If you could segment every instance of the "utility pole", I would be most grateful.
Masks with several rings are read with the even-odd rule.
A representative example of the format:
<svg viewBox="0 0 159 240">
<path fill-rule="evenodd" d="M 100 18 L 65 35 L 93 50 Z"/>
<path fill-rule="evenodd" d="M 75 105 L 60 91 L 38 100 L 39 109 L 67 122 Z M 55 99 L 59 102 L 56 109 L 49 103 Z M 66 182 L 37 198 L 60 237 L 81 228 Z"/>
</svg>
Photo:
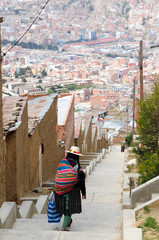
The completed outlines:
<svg viewBox="0 0 159 240">
<path fill-rule="evenodd" d="M 128 135 L 128 103 L 127 105 L 126 111 L 127 113 L 127 137 Z"/>
<path fill-rule="evenodd" d="M 2 110 L 2 62 L 1 45 L 1 23 L 3 22 L 3 18 L 1 16 L 0 18 L 0 206 L 6 200 L 6 196 L 5 181 L 5 167 L 4 156 L 3 139 L 3 127 Z"/>
<path fill-rule="evenodd" d="M 134 129 L 135 117 L 135 90 L 136 78 L 134 78 L 133 87 L 133 121 L 132 134 L 132 140 L 134 137 L 134 131 L 135 133 Z"/>
<path fill-rule="evenodd" d="M 140 101 L 143 101 L 143 40 L 141 40 L 140 43 L 140 47 L 139 58 L 139 62 L 140 76 Z"/>
</svg>

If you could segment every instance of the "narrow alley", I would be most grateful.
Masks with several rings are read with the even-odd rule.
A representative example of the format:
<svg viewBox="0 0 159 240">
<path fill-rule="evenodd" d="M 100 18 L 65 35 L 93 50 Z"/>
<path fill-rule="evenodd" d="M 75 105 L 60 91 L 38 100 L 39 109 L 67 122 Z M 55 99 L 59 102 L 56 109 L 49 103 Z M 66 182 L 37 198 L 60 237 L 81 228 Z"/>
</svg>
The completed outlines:
<svg viewBox="0 0 159 240">
<path fill-rule="evenodd" d="M 61 224 L 49 224 L 47 221 L 47 214 L 36 214 L 30 219 L 23 218 L 17 219 L 15 223 L 11 229 L 1 229 L 0 234 L 0 239 L 7 240 L 15 239 L 18 240 L 42 240 L 46 239 L 55 240 L 86 240 L 122 240 L 122 203 L 121 205 L 122 197 L 123 180 L 124 158 L 124 153 L 120 152 L 120 146 L 111 146 L 109 153 L 105 153 L 105 155 L 101 162 L 96 165 L 91 174 L 87 176 L 86 182 L 87 190 L 87 199 L 82 201 L 82 206 L 83 210 L 81 214 L 76 214 L 72 216 L 73 222 L 69 232 L 60 232 Z"/>
</svg>

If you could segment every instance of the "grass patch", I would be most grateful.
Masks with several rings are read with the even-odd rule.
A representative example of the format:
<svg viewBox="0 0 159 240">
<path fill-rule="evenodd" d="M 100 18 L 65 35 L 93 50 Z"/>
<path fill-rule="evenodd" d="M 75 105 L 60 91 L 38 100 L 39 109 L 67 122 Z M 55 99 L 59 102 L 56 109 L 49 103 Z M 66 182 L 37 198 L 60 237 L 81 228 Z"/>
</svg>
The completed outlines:
<svg viewBox="0 0 159 240">
<path fill-rule="evenodd" d="M 131 166 L 129 165 L 127 165 L 128 172 L 130 173 L 131 171 Z"/>
<path fill-rule="evenodd" d="M 158 231 L 159 231 L 159 227 L 155 218 L 149 217 L 145 220 L 144 227 L 146 227 L 156 229 Z"/>
<path fill-rule="evenodd" d="M 145 214 L 151 213 L 150 212 L 150 210 L 146 205 L 143 209 Z"/>
</svg>

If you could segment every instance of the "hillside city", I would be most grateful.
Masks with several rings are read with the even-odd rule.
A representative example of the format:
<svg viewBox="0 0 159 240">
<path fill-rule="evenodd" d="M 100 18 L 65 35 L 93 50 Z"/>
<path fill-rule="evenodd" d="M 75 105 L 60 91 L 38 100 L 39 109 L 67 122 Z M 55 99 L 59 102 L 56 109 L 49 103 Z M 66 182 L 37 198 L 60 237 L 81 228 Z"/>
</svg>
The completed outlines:
<svg viewBox="0 0 159 240">
<path fill-rule="evenodd" d="M 142 240 L 159 239 L 159 217 L 158 213 L 159 189 L 159 120 L 159 0 L 45 0 L 0 0 L 0 7 L 0 85 L 0 239 L 6 240 L 51 239 L 57 240 L 70 239 L 79 240 L 83 239 L 100 240 Z M 76 216 L 62 212 L 64 219 L 63 226 L 54 222 L 49 222 L 49 207 L 50 201 L 55 203 L 65 196 L 63 204 L 70 206 L 72 191 L 80 187 L 79 181 L 83 181 L 84 195 L 79 188 L 79 198 L 82 203 L 82 214 Z M 70 154 L 79 156 L 70 160 L 70 165 L 74 175 L 78 175 L 78 183 L 69 187 L 69 191 L 61 195 L 60 188 L 55 187 L 57 176 L 61 178 Z M 66 227 L 63 227 L 67 215 L 72 222 L 67 221 Z M 60 180 L 60 187 L 65 183 Z M 64 173 L 65 178 L 71 175 Z M 81 180 L 79 173 L 84 174 Z M 64 165 L 60 165 L 62 161 L 66 161 Z M 62 173 L 57 172 L 60 167 Z M 70 231 L 68 235 L 63 231 Z"/>
<path fill-rule="evenodd" d="M 159 2 L 140 1 L 123 1 L 119 4 L 115 1 L 109 1 L 108 6 L 91 1 L 53 1 L 49 3 L 41 14 L 38 20 L 17 46 L 11 51 L 6 54 L 3 61 L 3 96 L 25 93 L 32 93 L 39 94 L 55 92 L 75 92 L 75 108 L 79 110 L 85 110 L 85 106 L 96 107 L 102 110 L 107 110 L 113 106 L 119 105 L 123 109 L 129 102 L 132 97 L 133 81 L 136 77 L 136 97 L 138 97 L 140 92 L 139 79 L 139 56 L 138 52 L 139 46 L 139 42 L 144 36 L 144 91 L 150 91 L 152 82 L 158 72 L 158 48 L 150 50 L 150 45 L 157 44 L 158 40 L 158 14 Z M 21 36 L 32 21 L 38 9 L 43 5 L 43 1 L 15 1 L 11 0 L 9 4 L 5 1 L 1 1 L 0 5 L 1 15 L 5 17 L 2 26 L 2 49 L 3 53 L 7 52 L 10 46 Z M 85 102 L 90 104 L 80 104 Z"/>
</svg>

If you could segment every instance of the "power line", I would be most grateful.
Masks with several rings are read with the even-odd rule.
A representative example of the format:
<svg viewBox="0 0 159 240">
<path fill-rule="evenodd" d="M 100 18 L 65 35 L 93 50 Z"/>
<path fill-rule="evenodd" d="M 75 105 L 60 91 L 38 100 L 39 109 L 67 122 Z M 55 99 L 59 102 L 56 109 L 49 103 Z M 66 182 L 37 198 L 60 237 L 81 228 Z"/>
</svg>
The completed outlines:
<svg viewBox="0 0 159 240">
<path fill-rule="evenodd" d="M 14 48 L 21 40 L 26 34 L 30 29 L 32 26 L 36 21 L 39 17 L 42 12 L 43 11 L 50 0 L 47 0 L 46 2 L 36 17 L 27 29 L 17 41 L 3 54 L 3 56 L 7 56 L 5 55 Z"/>
</svg>

